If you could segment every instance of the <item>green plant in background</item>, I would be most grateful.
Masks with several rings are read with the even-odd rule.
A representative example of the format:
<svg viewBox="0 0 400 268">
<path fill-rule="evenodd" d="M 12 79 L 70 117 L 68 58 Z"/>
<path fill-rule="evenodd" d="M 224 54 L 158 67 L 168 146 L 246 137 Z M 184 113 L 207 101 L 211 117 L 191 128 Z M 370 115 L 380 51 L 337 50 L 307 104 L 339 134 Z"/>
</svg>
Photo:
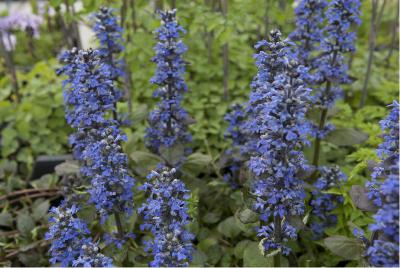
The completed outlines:
<svg viewBox="0 0 400 268">
<path fill-rule="evenodd" d="M 182 105 L 197 122 L 189 126 L 193 137 L 193 152 L 182 165 L 180 177 L 192 193 L 189 202 L 190 230 L 196 237 L 192 266 L 272 266 L 272 259 L 264 257 L 258 247 L 255 229 L 259 224 L 258 216 L 251 209 L 254 201 L 248 191 L 249 184 L 245 183 L 238 189 L 232 189 L 223 179 L 227 164 L 222 153 L 232 145 L 223 135 L 227 124 L 223 118 L 232 103 L 244 103 L 250 90 L 249 84 L 255 71 L 252 46 L 273 28 L 278 27 L 286 37 L 294 28 L 294 1 L 252 0 L 213 1 L 209 0 L 177 1 L 144 0 L 102 1 L 84 0 L 82 10 L 72 9 L 74 1 L 50 0 L 47 5 L 55 11 L 45 13 L 40 38 L 34 40 L 36 58 L 30 55 L 28 37 L 22 32 L 16 33 L 18 41 L 13 56 L 21 97 L 18 104 L 12 96 L 12 84 L 6 69 L 0 69 L 0 137 L 1 141 L 0 178 L 0 261 L 5 265 L 48 265 L 47 242 L 43 240 L 50 204 L 58 205 L 59 188 L 64 186 L 70 176 L 76 176 L 76 164 L 68 162 L 57 168 L 57 174 L 48 174 L 37 180 L 28 179 L 38 155 L 55 155 L 69 152 L 66 139 L 70 131 L 65 122 L 62 104 L 61 79 L 55 76 L 54 70 L 58 65 L 54 58 L 62 49 L 80 45 L 77 39 L 77 23 L 86 22 L 87 15 L 97 10 L 102 5 L 109 5 L 121 12 L 121 25 L 125 30 L 124 70 L 128 75 L 122 86 L 130 89 L 132 105 L 130 118 L 132 127 L 123 127 L 129 138 L 124 148 L 130 158 L 130 168 L 141 185 L 145 181 L 145 177 L 160 161 L 160 157 L 147 151 L 143 140 L 148 112 L 154 108 L 153 88 L 148 82 L 153 74 L 152 56 L 153 32 L 160 24 L 154 12 L 157 7 L 165 9 L 175 5 L 179 14 L 179 21 L 188 31 L 183 41 L 189 49 L 186 55 L 188 91 Z M 330 189 L 326 193 L 343 196 L 343 203 L 331 212 L 338 216 L 338 224 L 325 230 L 326 239 L 310 242 L 310 215 L 292 221 L 296 228 L 300 230 L 299 241 L 288 245 L 292 248 L 299 266 L 367 266 L 362 256 L 364 249 L 363 243 L 351 234 L 355 227 L 365 230 L 365 237 L 371 237 L 367 227 L 372 221 L 369 204 L 364 198 L 364 185 L 377 159 L 375 148 L 381 142 L 379 122 L 387 113 L 386 105 L 398 97 L 397 1 L 379 1 L 377 15 L 373 18 L 372 1 L 363 1 L 361 8 L 361 24 L 357 31 L 356 51 L 344 59 L 349 65 L 349 74 L 352 84 L 343 86 L 344 96 L 327 115 L 329 121 L 337 127 L 322 142 L 319 162 L 324 165 L 333 163 L 339 165 L 348 178 L 339 189 Z M 137 228 L 143 219 L 134 213 L 126 222 L 126 228 L 137 234 L 121 250 L 112 245 L 100 244 L 103 254 L 114 257 L 116 265 L 132 266 L 147 265 L 149 260 L 140 243 L 148 237 Z M 115 231 L 115 222 L 111 219 L 101 226 L 94 210 L 86 208 L 79 212 L 80 217 L 90 223 L 89 228 L 95 233 Z M 359 108 L 364 85 L 368 59 L 371 48 L 368 44 L 370 29 L 374 20 L 376 33 L 365 105 Z M 117 105 L 120 114 L 129 113 L 128 102 Z M 135 204 L 141 204 L 145 199 L 143 193 L 135 191 Z M 313 155 L 312 146 L 303 152 L 310 162 Z M 66 14 L 60 6 L 66 3 L 70 6 Z M 240 176 L 252 179 L 244 168 Z M 318 118 L 318 113 L 310 111 L 309 118 Z M 288 265 L 288 259 L 281 258 L 281 265 Z M 225 99 L 224 91 L 229 93 Z"/>
<path fill-rule="evenodd" d="M 54 68 L 56 61 L 52 60 L 48 62 L 37 62 L 28 73 L 18 73 L 19 80 L 21 84 L 20 90 L 21 98 L 20 102 L 16 103 L 7 99 L 12 90 L 7 77 L 5 77 L 0 81 L 3 85 L 1 93 L 0 115 L 2 144 L 1 148 L 2 164 L 6 166 L 10 161 L 19 165 L 15 175 L 22 176 L 28 179 L 30 171 L 37 155 L 50 155 L 64 153 L 66 150 L 67 137 L 65 135 L 69 130 L 65 123 L 64 114 L 62 107 L 62 93 L 59 86 L 61 80 L 54 74 Z"/>
</svg>

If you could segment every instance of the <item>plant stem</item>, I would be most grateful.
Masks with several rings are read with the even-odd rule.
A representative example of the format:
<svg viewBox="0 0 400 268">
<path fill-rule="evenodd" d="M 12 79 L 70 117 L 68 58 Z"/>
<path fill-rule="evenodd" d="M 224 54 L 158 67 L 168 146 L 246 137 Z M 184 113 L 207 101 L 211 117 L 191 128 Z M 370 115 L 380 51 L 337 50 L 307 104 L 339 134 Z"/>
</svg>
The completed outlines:
<svg viewBox="0 0 400 268">
<path fill-rule="evenodd" d="M 222 49 L 223 57 L 223 81 L 224 95 L 224 99 L 228 101 L 229 95 L 228 85 L 229 71 L 229 50 L 228 43 L 223 44 L 223 51 Z M 226 0 L 221 0 L 221 10 L 225 20 L 225 29 L 227 26 L 227 19 L 228 5 L 228 1 Z"/>
<path fill-rule="evenodd" d="M 268 38 L 269 32 L 269 23 L 270 25 L 269 16 L 269 12 L 270 8 L 269 4 L 269 0 L 265 0 L 265 5 L 264 22 L 264 28 L 265 26 L 264 33 L 264 38 Z"/>
<path fill-rule="evenodd" d="M 275 254 L 277 255 L 274 255 L 273 259 L 274 265 L 274 267 L 280 267 L 280 254 Z"/>
<path fill-rule="evenodd" d="M 319 133 L 317 133 L 317 137 L 316 137 L 314 145 L 314 149 L 313 164 L 315 168 L 315 173 L 311 176 L 313 177 L 317 174 L 318 170 L 319 157 L 320 153 L 320 148 L 321 138 L 319 137 Z M 318 129 L 319 132 L 323 130 L 325 126 L 327 119 L 328 108 L 324 107 L 321 112 L 321 114 Z M 330 91 L 332 86 L 332 82 L 328 80 L 326 80 L 325 94 L 328 95 Z M 334 66 L 336 61 L 338 51 L 334 51 L 331 62 L 331 66 Z"/>
<path fill-rule="evenodd" d="M 60 190 L 57 188 L 48 188 L 46 189 L 25 189 L 16 191 L 0 196 L 0 201 L 3 200 L 8 199 L 8 198 L 20 195 L 27 196 L 33 193 L 51 192 L 56 192 Z"/>
<path fill-rule="evenodd" d="M 164 7 L 163 2 L 163 0 L 154 0 L 154 5 L 155 11 L 162 10 L 163 10 L 163 5 Z"/>
<path fill-rule="evenodd" d="M 363 86 L 361 94 L 361 98 L 359 106 L 359 108 L 361 108 L 365 105 L 366 97 L 367 99 L 367 94 L 368 84 L 371 73 L 372 63 L 373 59 L 373 55 L 375 47 L 376 23 L 377 11 L 378 5 L 378 1 L 376 0 L 372 0 L 372 13 L 370 25 L 369 44 L 369 51 L 367 67 Z"/>
<path fill-rule="evenodd" d="M 299 266 L 298 263 L 296 255 L 292 252 L 291 251 L 288 257 L 289 266 L 292 267 L 297 267 Z"/>
<path fill-rule="evenodd" d="M 392 56 L 393 52 L 396 47 L 398 48 L 398 43 L 396 40 L 398 36 L 397 30 L 398 28 L 399 16 L 400 0 L 397 1 L 397 6 L 396 10 L 397 10 L 395 19 L 393 22 L 391 32 L 391 39 L 389 47 L 389 52 L 385 59 L 386 63 L 386 67 L 389 68 L 390 66 L 390 59 Z"/>
<path fill-rule="evenodd" d="M 118 232 L 118 235 L 120 239 L 124 238 L 124 231 L 122 225 L 121 219 L 119 214 L 118 212 L 114 212 L 114 215 L 117 228 Z"/>
<path fill-rule="evenodd" d="M 67 19 L 70 15 L 73 19 L 70 21 L 67 20 L 66 26 L 67 28 L 68 36 L 73 47 L 80 49 L 82 48 L 82 42 L 81 44 L 79 29 L 78 24 L 76 20 L 76 15 L 75 11 L 74 2 L 70 5 L 69 0 L 64 0 L 64 2 L 66 9 L 66 13 L 68 14 Z"/>
<path fill-rule="evenodd" d="M 127 102 L 129 119 L 131 117 L 132 113 L 132 97 L 131 92 L 133 84 L 133 83 L 131 75 L 131 71 L 128 64 L 128 59 L 126 51 L 124 51 L 124 56 L 123 54 L 124 62 L 123 66 L 124 76 L 124 96 Z M 126 29 L 127 35 L 127 42 L 132 43 L 131 37 L 131 33 L 128 24 L 125 28 L 125 24 L 126 10 L 128 9 L 128 5 L 127 0 L 124 0 L 121 9 L 120 14 L 121 12 L 121 27 Z M 133 28 L 132 31 L 135 31 L 135 28 Z M 134 5 L 134 2 L 130 4 Z"/>
<path fill-rule="evenodd" d="M 281 237 L 282 233 L 281 228 L 281 218 L 278 214 L 277 216 L 274 216 L 274 231 L 275 241 L 276 243 L 280 243 L 281 241 Z M 274 267 L 279 267 L 281 266 L 280 261 L 280 257 L 281 253 L 274 255 L 273 259 L 274 263 Z"/>
<path fill-rule="evenodd" d="M 26 31 L 28 38 L 28 50 L 32 58 L 35 60 L 37 59 L 35 52 L 35 46 L 33 36 L 34 33 L 32 28 L 30 27 L 29 26 L 26 30 Z"/>
<path fill-rule="evenodd" d="M 8 41 L 10 46 L 12 45 L 9 33 L 3 32 L 5 33 L 0 33 L 0 53 L 3 56 L 7 70 L 11 78 L 11 81 L 13 88 L 17 104 L 20 100 L 19 87 L 16 73 L 15 66 L 13 62 L 12 51 L 7 51 L 3 40 L 4 40 L 2 35 L 6 33 Z"/>
<path fill-rule="evenodd" d="M 131 21 L 132 27 L 134 32 L 136 32 L 136 31 L 138 27 L 136 20 L 136 9 L 135 0 L 131 0 L 130 2 L 131 12 L 131 17 L 132 23 Z"/>
<path fill-rule="evenodd" d="M 319 162 L 320 149 L 321 139 L 318 135 L 315 140 L 314 151 L 313 164 L 316 168 L 318 166 Z M 324 127 L 326 122 L 328 109 L 326 108 L 324 108 L 321 112 L 320 120 L 318 129 L 319 131 L 323 130 Z"/>
<path fill-rule="evenodd" d="M 120 23 L 122 28 L 124 27 L 126 15 L 126 12 L 128 8 L 128 5 L 127 0 L 123 0 L 122 3 L 120 11 Z"/>
<path fill-rule="evenodd" d="M 223 177 L 220 172 L 219 169 L 215 163 L 215 160 L 211 152 L 211 150 L 207 139 L 205 139 L 204 142 L 208 154 L 211 158 L 211 165 L 213 168 L 216 174 L 219 179 L 223 180 Z"/>
</svg>

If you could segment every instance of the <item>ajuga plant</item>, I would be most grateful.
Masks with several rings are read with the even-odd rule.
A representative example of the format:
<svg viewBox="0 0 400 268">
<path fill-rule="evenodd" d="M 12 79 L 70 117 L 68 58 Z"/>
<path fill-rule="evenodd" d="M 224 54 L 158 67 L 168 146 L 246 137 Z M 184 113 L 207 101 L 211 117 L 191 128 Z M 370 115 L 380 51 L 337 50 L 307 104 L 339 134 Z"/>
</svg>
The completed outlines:
<svg viewBox="0 0 400 268">
<path fill-rule="evenodd" d="M 316 67 L 315 61 L 315 57 L 312 57 L 312 54 L 315 53 L 323 38 L 322 26 L 324 19 L 323 12 L 327 4 L 325 0 L 300 0 L 298 5 L 295 9 L 296 21 L 296 28 L 289 36 L 289 38 L 297 43 L 296 52 L 299 62 L 303 65 L 311 68 Z"/>
<path fill-rule="evenodd" d="M 254 143 L 256 150 L 250 157 L 249 168 L 254 176 L 251 193 L 257 198 L 254 207 L 261 215 L 261 220 L 264 224 L 259 228 L 258 235 L 262 240 L 261 244 L 266 254 L 272 251 L 288 255 L 291 249 L 284 243 L 292 239 L 296 239 L 296 229 L 290 225 L 288 219 L 292 216 L 304 214 L 304 202 L 305 194 L 302 183 L 297 174 L 308 169 L 302 150 L 303 145 L 307 144 L 308 125 L 305 116 L 310 99 L 310 91 L 305 85 L 303 80 L 307 75 L 307 68 L 299 64 L 291 52 L 290 44 L 285 40 L 281 40 L 281 33 L 276 30 L 271 32 L 270 41 L 261 41 L 257 43 L 256 49 L 264 48 L 256 56 L 257 67 L 263 71 L 257 74 L 254 82 L 259 83 L 250 96 L 250 103 L 256 104 L 257 112 L 252 114 L 256 118 L 249 118 L 249 131 L 259 135 Z M 275 260 L 275 265 L 279 265 L 280 257 L 277 253 Z"/>
<path fill-rule="evenodd" d="M 50 211 L 51 218 L 49 218 L 50 226 L 45 238 L 51 240 L 50 253 L 51 257 L 49 261 L 53 264 L 60 263 L 62 267 L 112 267 L 112 260 L 99 252 L 99 248 L 97 243 L 93 242 L 86 222 L 80 219 L 77 214 L 81 210 L 79 206 L 64 200 L 59 207 L 53 207 Z"/>
<path fill-rule="evenodd" d="M 225 168 L 223 177 L 224 181 L 228 183 L 234 189 L 239 187 L 242 183 L 240 180 L 240 172 L 245 162 L 245 158 L 241 155 L 240 150 L 246 143 L 247 139 L 246 133 L 244 129 L 244 125 L 246 118 L 246 114 L 243 105 L 239 104 L 233 104 L 229 113 L 226 114 L 224 118 L 228 123 L 228 127 L 224 134 L 225 138 L 229 138 L 232 142 L 232 146 L 225 152 L 225 156 L 228 162 Z"/>
<path fill-rule="evenodd" d="M 254 152 L 258 150 L 257 143 L 260 137 L 266 130 L 266 121 L 263 117 L 264 104 L 269 101 L 268 91 L 269 91 L 268 85 L 272 84 L 274 81 L 276 76 L 284 70 L 284 62 L 285 56 L 289 53 L 287 42 L 281 42 L 280 37 L 281 33 L 277 31 L 272 31 L 271 36 L 272 40 L 267 52 L 260 51 L 254 55 L 255 61 L 256 61 L 257 73 L 253 79 L 251 86 L 252 89 L 248 103 L 246 105 L 246 120 L 243 125 L 245 133 L 247 134 L 248 138 L 242 148 L 242 153 L 248 157 Z M 268 43 L 265 41 L 259 41 L 254 48 L 259 49 Z"/>
<path fill-rule="evenodd" d="M 182 95 L 187 89 L 183 76 L 185 72 L 186 63 L 182 57 L 187 49 L 179 36 L 186 32 L 178 23 L 176 19 L 176 9 L 170 11 L 160 12 L 161 20 L 161 25 L 156 31 L 156 37 L 158 41 L 154 48 L 156 55 L 152 60 L 157 64 L 156 71 L 150 82 L 158 86 L 154 93 L 154 97 L 162 99 L 158 103 L 156 108 L 151 112 L 148 119 L 149 125 L 146 131 L 146 146 L 153 152 L 158 154 L 164 150 L 168 150 L 176 146 L 183 146 L 191 141 L 191 136 L 188 132 L 188 125 L 190 121 L 188 113 L 181 107 Z M 190 153 L 190 149 L 184 148 L 184 154 Z M 166 163 L 171 166 L 176 166 L 179 162 L 177 163 Z"/>
<path fill-rule="evenodd" d="M 114 95 L 117 100 L 120 100 L 122 96 L 121 91 L 117 88 L 119 80 L 119 78 L 124 76 L 123 65 L 123 60 L 119 58 L 119 54 L 124 50 L 122 34 L 123 34 L 123 29 L 119 26 L 117 18 L 113 13 L 113 9 L 106 7 L 100 7 L 99 12 L 92 14 L 91 18 L 93 22 L 93 29 L 100 44 L 98 52 L 104 59 L 104 71 L 109 71 L 108 75 L 114 82 Z M 118 119 L 116 109 L 114 109 L 113 114 L 114 119 Z"/>
<path fill-rule="evenodd" d="M 113 10 L 107 7 L 101 7 L 99 11 L 92 15 L 93 29 L 100 44 L 100 46 L 98 49 L 99 54 L 104 57 L 105 61 L 103 62 L 108 69 L 110 77 L 113 81 L 117 81 L 120 76 L 121 78 L 124 74 L 123 69 L 123 61 L 119 59 L 119 54 L 124 50 L 122 34 L 124 30 L 119 26 L 117 18 L 113 13 Z M 119 99 L 121 94 L 120 90 L 116 90 L 114 94 L 116 94 L 116 98 Z"/>
<path fill-rule="evenodd" d="M 355 33 L 351 32 L 350 25 L 359 23 L 359 0 L 332 0 L 328 5 L 325 15 L 327 21 L 322 33 L 318 27 L 322 16 L 322 12 L 326 5 L 325 1 L 305 1 L 307 7 L 311 7 L 311 2 L 317 9 L 313 11 L 318 18 L 315 22 L 315 30 L 313 50 L 319 42 L 319 56 L 309 59 L 310 68 L 315 68 L 307 81 L 311 88 L 313 88 L 313 100 L 315 107 L 321 111 L 319 122 L 311 123 L 312 129 L 312 134 L 315 138 L 314 147 L 313 163 L 315 171 L 311 179 L 316 179 L 310 202 L 313 216 L 310 222 L 314 238 L 322 238 L 325 228 L 336 224 L 336 216 L 331 213 L 341 201 L 341 198 L 331 194 L 320 193 L 321 189 L 325 191 L 333 187 L 340 187 L 339 181 L 346 179 L 344 175 L 337 167 L 325 166 L 319 166 L 319 158 L 321 142 L 334 127 L 332 124 L 327 123 L 328 110 L 334 106 L 336 102 L 342 95 L 341 85 L 350 82 L 347 73 L 347 67 L 344 56 L 346 53 L 354 51 Z M 307 14 L 311 10 L 306 10 Z"/>
<path fill-rule="evenodd" d="M 192 259 L 192 254 L 193 248 L 192 241 L 195 237 L 185 229 L 190 220 L 188 213 L 187 201 L 189 198 L 189 192 L 186 188 L 183 182 L 176 178 L 176 171 L 174 168 L 160 167 L 158 172 L 153 171 L 147 176 L 148 181 L 141 187 L 142 190 L 148 192 L 149 196 L 144 204 L 137 211 L 143 215 L 144 221 L 140 229 L 150 231 L 153 237 L 152 239 L 145 242 L 145 250 L 152 253 L 153 259 L 150 263 L 150 266 L 157 267 L 170 267 L 187 266 Z"/>
<path fill-rule="evenodd" d="M 113 81 L 108 71 L 109 67 L 104 62 L 104 56 L 96 50 L 80 50 L 75 49 L 66 52 L 61 56 L 61 60 L 65 65 L 58 70 L 58 74 L 63 74 L 67 75 L 64 85 L 64 101 L 66 108 L 66 120 L 75 130 L 70 139 L 70 143 L 73 147 L 75 156 L 81 163 L 81 175 L 90 182 L 89 195 L 89 202 L 94 204 L 103 222 L 112 214 L 114 214 L 119 233 L 119 238 L 123 238 L 124 234 L 121 224 L 120 214 L 131 213 L 133 207 L 132 194 L 134 179 L 128 174 L 127 165 L 127 157 L 122 151 L 121 144 L 126 138 L 119 128 L 119 123 L 111 115 L 115 108 L 117 100 Z"/>
<path fill-rule="evenodd" d="M 70 143 L 73 148 L 75 158 L 81 162 L 80 172 L 84 180 L 78 184 L 90 184 L 89 193 L 89 202 L 94 204 L 98 211 L 103 222 L 110 214 L 114 214 L 118 230 L 118 240 L 108 234 L 107 241 L 113 241 L 117 246 L 130 234 L 124 234 L 120 214 L 132 212 L 132 190 L 134 182 L 133 178 L 129 176 L 127 168 L 127 157 L 122 151 L 120 143 L 125 140 L 125 136 L 121 133 L 116 116 L 116 105 L 121 96 L 120 92 L 116 86 L 117 80 L 123 73 L 119 63 L 114 55 L 122 51 L 121 39 L 121 29 L 111 11 L 106 8 L 101 8 L 99 13 L 94 16 L 96 20 L 93 28 L 100 42 L 101 48 L 97 50 L 79 51 L 75 49 L 66 52 L 61 55 L 60 59 L 64 66 L 58 70 L 58 74 L 65 74 L 67 77 L 63 85 L 67 122 L 77 131 L 70 136 Z M 51 210 L 53 215 L 50 219 L 50 231 L 45 235 L 47 239 L 52 241 L 50 249 L 52 263 L 60 262 L 62 266 L 104 267 L 112 265 L 112 260 L 99 253 L 98 242 L 93 242 L 87 224 L 77 216 L 81 206 L 76 204 L 77 196 L 67 196 L 60 206 Z M 74 192 L 69 188 L 68 194 Z"/>
<path fill-rule="evenodd" d="M 340 188 L 341 184 L 346 178 L 345 174 L 342 172 L 338 166 L 334 166 L 330 167 L 323 166 L 319 168 L 319 177 L 313 185 L 314 189 L 311 193 L 312 197 L 311 198 L 310 203 L 312 210 L 311 228 L 313 232 L 313 237 L 316 239 L 322 238 L 325 228 L 336 225 L 337 221 L 337 216 L 331 212 L 337 207 L 337 204 L 343 203 L 343 197 L 339 195 L 323 193 L 323 191 L 326 191 L 332 188 Z"/>
<path fill-rule="evenodd" d="M 370 230 L 376 234 L 371 242 L 366 254 L 372 266 L 395 267 L 399 267 L 399 103 L 394 101 L 391 106 L 391 111 L 388 117 L 381 121 L 381 126 L 384 132 L 383 137 L 383 141 L 377 149 L 377 153 L 381 161 L 372 174 L 372 180 L 367 185 L 370 190 L 369 196 L 374 202 L 378 209 L 374 217 L 375 222 L 369 226 Z"/>
<path fill-rule="evenodd" d="M 355 33 L 351 31 L 350 25 L 360 23 L 359 14 L 359 8 L 360 4 L 358 0 L 333 0 L 328 4 L 328 8 L 325 14 L 327 22 L 324 31 L 325 36 L 323 38 L 319 48 L 321 55 L 318 59 L 318 69 L 313 76 L 314 80 L 314 104 L 321 109 L 320 119 L 313 127 L 312 133 L 315 138 L 313 162 L 314 166 L 318 167 L 321 140 L 333 129 L 333 125 L 327 123 L 328 110 L 334 106 L 336 102 L 342 95 L 341 85 L 350 82 L 347 72 L 347 66 L 344 58 L 344 54 L 355 50 L 354 44 L 355 38 Z"/>
</svg>

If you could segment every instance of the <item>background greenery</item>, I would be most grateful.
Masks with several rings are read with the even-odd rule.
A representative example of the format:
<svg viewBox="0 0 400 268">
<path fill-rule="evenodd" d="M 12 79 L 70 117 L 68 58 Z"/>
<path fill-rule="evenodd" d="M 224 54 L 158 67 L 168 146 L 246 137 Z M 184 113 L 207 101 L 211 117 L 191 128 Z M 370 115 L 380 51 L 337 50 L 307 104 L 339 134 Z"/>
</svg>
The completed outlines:
<svg viewBox="0 0 400 268">
<path fill-rule="evenodd" d="M 17 47 L 13 54 L 20 88 L 21 101 L 16 103 L 7 69 L 0 67 L 0 137 L 1 141 L 0 178 L 0 263 L 4 265 L 47 266 L 47 242 L 42 238 L 46 230 L 49 206 L 58 204 L 62 179 L 70 170 L 64 166 L 55 173 L 36 178 L 31 177 L 35 161 L 39 155 L 57 155 L 69 153 L 68 138 L 70 131 L 64 120 L 61 85 L 62 78 L 56 76 L 54 71 L 59 65 L 55 57 L 68 42 L 59 25 L 72 25 L 77 22 L 87 22 L 87 15 L 97 10 L 100 5 L 114 6 L 124 19 L 126 49 L 123 56 L 131 73 L 132 114 L 129 114 L 127 102 L 119 104 L 120 114 L 127 114 L 133 124 L 125 129 L 129 138 L 124 148 L 131 159 L 131 168 L 139 183 L 159 159 L 145 150 L 143 140 L 147 114 L 156 104 L 151 92 L 156 88 L 148 83 L 156 68 L 152 62 L 154 40 L 152 32 L 160 23 L 154 12 L 155 8 L 166 8 L 176 5 L 179 22 L 187 31 L 184 41 L 189 49 L 185 57 L 189 64 L 186 79 L 189 89 L 183 104 L 196 121 L 191 127 L 194 152 L 184 165 L 184 180 L 192 191 L 191 214 L 194 220 L 190 227 L 196 235 L 196 250 L 193 266 L 272 266 L 271 258 L 260 255 L 254 229 L 258 224 L 256 215 L 252 212 L 246 183 L 238 190 L 231 189 L 221 178 L 225 164 L 223 151 L 230 147 L 230 142 L 223 136 L 226 126 L 223 118 L 231 104 L 246 102 L 250 89 L 249 84 L 256 72 L 253 57 L 253 45 L 272 29 L 278 27 L 286 37 L 294 28 L 293 1 L 258 0 L 228 0 L 226 13 L 222 12 L 225 0 L 157 1 L 138 0 L 122 1 L 105 1 L 83 0 L 83 10 L 47 18 L 41 29 L 41 37 L 35 41 L 35 56 L 28 51 L 28 41 L 23 32 L 17 33 Z M 345 97 L 329 114 L 338 129 L 323 143 L 321 163 L 337 163 L 349 178 L 341 188 L 329 191 L 344 196 L 344 204 L 335 210 L 339 218 L 337 226 L 326 231 L 329 238 L 311 243 L 307 216 L 298 222 L 301 233 L 299 241 L 291 245 L 298 257 L 298 264 L 302 266 L 363 266 L 365 262 L 362 257 L 363 245 L 350 234 L 355 225 L 366 230 L 372 215 L 356 208 L 350 196 L 350 190 L 353 185 L 364 185 L 369 178 L 371 162 L 377 159 L 374 150 L 381 140 L 379 122 L 387 113 L 386 105 L 398 98 L 398 30 L 392 31 L 397 22 L 397 0 L 377 1 L 385 4 L 377 30 L 366 105 L 360 109 L 359 103 L 366 72 L 370 46 L 369 38 L 372 7 L 370 1 L 362 1 L 362 24 L 357 30 L 357 51 L 349 57 L 350 73 L 355 82 L 344 87 Z M 115 257 L 117 265 L 146 265 L 148 259 L 139 244 L 145 235 L 138 230 L 139 217 L 133 215 L 126 224 L 137 236 L 119 251 L 109 246 L 103 248 L 104 253 Z M 93 210 L 87 209 L 82 217 L 90 220 L 94 233 L 115 229 L 112 219 L 101 227 Z M 50 0 L 49 5 L 56 9 L 63 3 L 75 1 Z M 136 193 L 135 204 L 143 201 L 143 193 Z M 30 0 L 33 10 L 37 10 L 37 3 Z M 228 63 L 228 71 L 224 70 L 224 56 Z M 228 90 L 228 98 L 224 92 L 224 80 Z M 307 157 L 311 157 L 309 148 L 306 152 Z"/>
</svg>

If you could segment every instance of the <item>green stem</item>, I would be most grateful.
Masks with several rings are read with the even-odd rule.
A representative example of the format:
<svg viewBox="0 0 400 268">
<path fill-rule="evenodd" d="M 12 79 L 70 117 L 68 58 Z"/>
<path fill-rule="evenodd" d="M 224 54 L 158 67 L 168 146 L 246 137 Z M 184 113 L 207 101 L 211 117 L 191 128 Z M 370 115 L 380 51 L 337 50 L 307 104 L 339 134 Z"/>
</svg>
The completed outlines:
<svg viewBox="0 0 400 268">
<path fill-rule="evenodd" d="M 315 140 L 314 153 L 313 160 L 313 164 L 316 168 L 317 167 L 319 163 L 320 147 L 321 143 L 321 139 L 318 135 L 317 138 Z M 319 128 L 318 126 L 319 131 L 322 131 L 324 129 L 327 117 L 327 113 L 328 111 L 325 107 L 321 112 L 321 114 L 319 124 Z"/>
<path fill-rule="evenodd" d="M 121 219 L 119 214 L 117 213 L 119 212 L 114 212 L 114 215 L 117 228 L 118 232 L 118 235 L 120 239 L 124 238 L 124 231 L 122 225 Z"/>
<path fill-rule="evenodd" d="M 10 34 L 6 32 L 2 33 L 0 33 L 0 55 L 3 56 L 5 65 L 8 73 L 9 73 L 11 80 L 12 86 L 14 91 L 15 99 L 17 103 L 20 101 L 19 86 L 16 72 L 15 67 L 13 60 L 13 55 L 12 51 L 13 50 L 7 51 L 4 43 L 3 42 L 3 34 L 7 35 L 4 37 L 7 38 L 10 45 L 12 43 L 10 38 Z"/>
<path fill-rule="evenodd" d="M 280 254 L 276 254 L 278 255 L 274 255 L 273 259 L 274 265 L 274 267 L 278 267 L 282 266 L 280 264 Z"/>
<path fill-rule="evenodd" d="M 281 218 L 278 214 L 277 216 L 274 216 L 274 231 L 275 241 L 276 243 L 280 243 L 281 241 Z M 280 259 L 280 253 L 279 253 L 275 255 L 274 255 L 273 259 L 274 263 L 274 267 L 279 267 L 281 266 Z"/>
<path fill-rule="evenodd" d="M 376 24 L 376 18 L 377 14 L 378 2 L 377 0 L 372 0 L 372 13 L 370 25 L 369 42 L 369 47 L 368 60 L 366 72 L 364 81 L 363 86 L 361 92 L 361 97 L 360 101 L 359 108 L 363 108 L 365 104 L 367 98 L 367 94 L 369 79 L 370 79 L 372 66 L 374 51 L 375 46 Z"/>
<path fill-rule="evenodd" d="M 208 142 L 206 138 L 204 141 L 204 143 L 208 154 L 211 158 L 211 166 L 213 167 L 214 171 L 216 174 L 218 178 L 223 180 L 223 177 L 220 172 L 218 167 L 215 162 L 215 160 L 211 152 L 211 150 Z"/>
<path fill-rule="evenodd" d="M 228 86 L 229 74 L 229 47 L 228 43 L 224 43 L 222 48 L 223 66 L 223 88 L 224 100 L 228 100 L 229 98 L 229 90 Z M 221 0 L 221 9 L 225 22 L 225 27 L 227 27 L 227 20 L 228 4 L 228 0 Z"/>
<path fill-rule="evenodd" d="M 289 265 L 291 267 L 297 267 L 299 266 L 298 263 L 296 255 L 292 252 L 291 252 L 288 257 Z"/>
<path fill-rule="evenodd" d="M 320 150 L 321 138 L 317 136 L 315 142 L 314 150 L 313 163 L 315 170 L 311 178 L 315 178 L 315 177 L 318 173 L 318 169 Z M 321 112 L 321 115 L 318 128 L 319 132 L 323 130 L 325 126 L 327 119 L 328 108 L 324 107 Z M 331 81 L 328 80 L 326 83 L 325 94 L 328 96 L 331 89 L 332 85 Z M 338 51 L 334 51 L 331 61 L 330 66 L 335 66 L 336 59 L 338 54 Z M 338 41 L 336 41 L 336 45 L 338 45 Z"/>
</svg>

